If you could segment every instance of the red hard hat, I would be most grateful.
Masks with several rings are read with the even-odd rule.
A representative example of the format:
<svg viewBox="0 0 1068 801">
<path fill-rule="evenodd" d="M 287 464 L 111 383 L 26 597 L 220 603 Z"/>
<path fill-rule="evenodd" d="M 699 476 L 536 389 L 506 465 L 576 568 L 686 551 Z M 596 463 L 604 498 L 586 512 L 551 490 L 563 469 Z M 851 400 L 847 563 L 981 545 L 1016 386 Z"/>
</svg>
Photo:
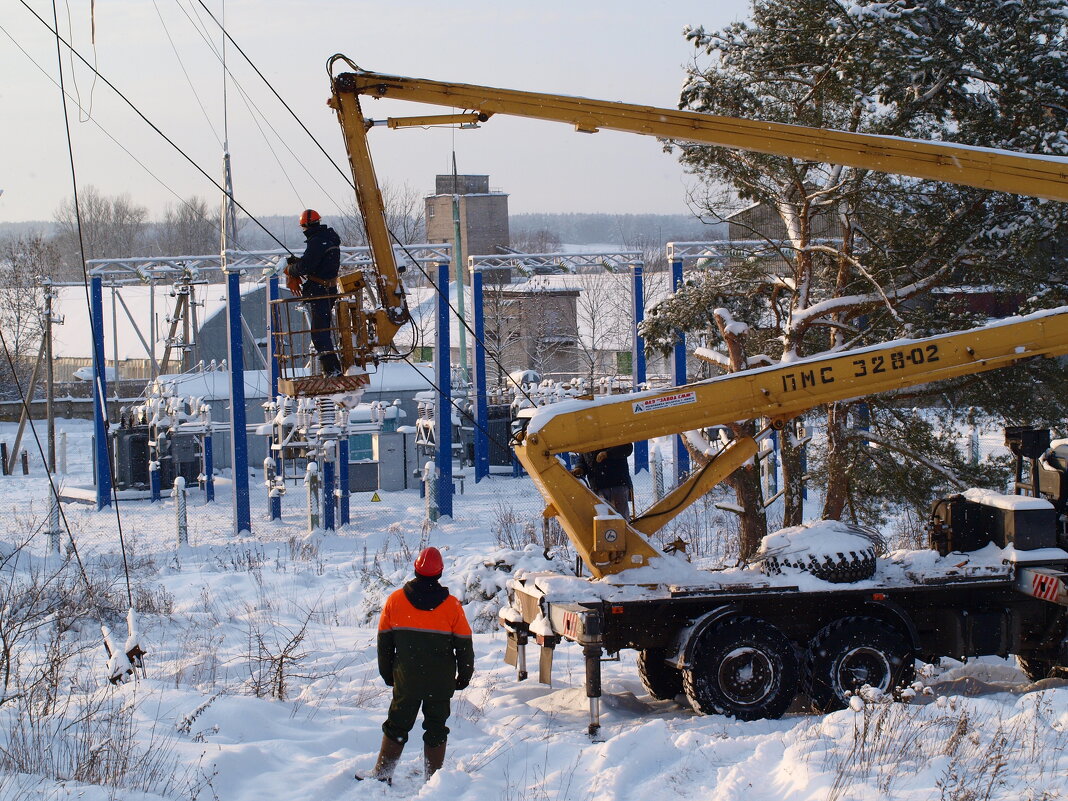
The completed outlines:
<svg viewBox="0 0 1068 801">
<path fill-rule="evenodd" d="M 416 574 L 420 576 L 429 577 L 436 577 L 441 575 L 443 571 L 443 560 L 441 554 L 437 548 L 433 547 L 426 547 L 419 555 L 414 564 Z"/>
<path fill-rule="evenodd" d="M 301 226 L 307 226 L 320 221 L 321 217 L 317 211 L 310 209 L 306 209 L 300 214 L 299 222 Z"/>
</svg>

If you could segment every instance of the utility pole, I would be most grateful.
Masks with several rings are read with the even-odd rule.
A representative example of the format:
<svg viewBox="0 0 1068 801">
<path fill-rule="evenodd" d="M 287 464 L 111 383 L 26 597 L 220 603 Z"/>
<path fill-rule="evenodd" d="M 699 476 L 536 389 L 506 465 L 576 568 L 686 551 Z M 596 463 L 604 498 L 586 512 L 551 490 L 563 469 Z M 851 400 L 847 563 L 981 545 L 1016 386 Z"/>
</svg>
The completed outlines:
<svg viewBox="0 0 1068 801">
<path fill-rule="evenodd" d="M 56 451 L 54 402 L 53 324 L 62 324 L 62 318 L 58 318 L 54 315 L 53 302 L 56 295 L 51 279 L 46 278 L 41 281 L 44 288 L 45 357 L 47 368 L 46 391 L 47 452 L 49 474 L 54 474 L 56 470 Z"/>
<path fill-rule="evenodd" d="M 240 270 L 230 270 L 228 263 L 228 250 L 236 234 L 236 215 L 233 202 L 233 189 L 228 146 L 228 129 L 226 103 L 227 78 L 225 56 L 225 1 L 222 5 L 223 108 L 224 126 L 223 144 L 224 194 L 220 227 L 220 261 L 226 281 L 228 356 L 230 376 L 230 407 L 232 494 L 234 506 L 234 535 L 239 536 L 252 530 L 249 502 L 249 480 L 244 382 L 243 330 L 241 313 Z"/>
<path fill-rule="evenodd" d="M 228 142 L 227 78 L 226 61 L 225 6 L 225 0 L 222 1 L 221 18 L 222 38 L 221 49 L 223 72 L 222 100 L 223 112 L 223 180 L 224 192 L 222 208 L 220 231 L 221 237 L 221 252 L 225 268 L 226 250 L 236 242 L 236 210 L 233 200 L 233 187 L 230 156 Z"/>
<path fill-rule="evenodd" d="M 56 483 L 56 442 L 54 400 L 53 324 L 62 324 L 63 320 L 54 314 L 53 301 L 57 294 L 50 278 L 44 278 L 41 282 L 44 289 L 45 357 L 47 367 L 46 384 L 47 457 L 47 471 L 50 478 L 51 495 L 49 499 L 48 534 L 50 542 L 49 549 L 53 552 L 59 552 L 60 516 L 58 490 Z"/>
<path fill-rule="evenodd" d="M 454 184 L 453 190 L 454 254 L 453 258 L 455 278 L 457 286 L 457 311 L 459 318 L 459 337 L 458 341 L 461 373 L 465 382 L 468 377 L 464 300 L 465 292 L 463 276 L 464 272 L 462 242 L 459 205 L 459 190 L 455 151 L 452 154 Z"/>
</svg>

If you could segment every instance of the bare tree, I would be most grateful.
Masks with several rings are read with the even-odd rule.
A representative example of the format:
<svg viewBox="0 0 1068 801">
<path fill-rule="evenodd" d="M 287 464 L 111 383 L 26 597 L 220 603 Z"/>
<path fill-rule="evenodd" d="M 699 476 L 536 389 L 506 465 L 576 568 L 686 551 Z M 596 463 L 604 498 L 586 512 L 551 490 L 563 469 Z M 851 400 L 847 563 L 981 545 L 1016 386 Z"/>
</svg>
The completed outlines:
<svg viewBox="0 0 1068 801">
<path fill-rule="evenodd" d="M 522 326 L 518 299 L 508 291 L 509 283 L 505 271 L 492 270 L 484 272 L 485 280 L 483 291 L 483 310 L 485 325 L 485 347 L 491 363 L 489 373 L 496 372 L 497 386 L 504 386 L 507 372 L 519 366 L 515 362 L 517 355 L 516 347 L 521 338 Z"/>
<path fill-rule="evenodd" d="M 614 376 L 620 373 L 615 353 L 630 345 L 630 322 L 631 314 L 629 304 L 619 302 L 628 295 L 625 285 L 626 277 L 604 272 L 592 273 L 581 273 L 574 277 L 581 291 L 577 299 L 577 309 L 579 336 L 577 349 L 579 362 L 591 387 L 600 376 Z"/>
<path fill-rule="evenodd" d="M 192 197 L 166 210 L 163 221 L 155 226 L 155 248 L 160 255 L 172 256 L 185 255 L 203 255 L 217 252 L 219 248 L 219 222 L 215 213 L 210 209 L 206 200 L 196 197 Z"/>
<path fill-rule="evenodd" d="M 128 194 L 111 197 L 103 195 L 90 184 L 79 192 L 77 214 L 73 199 L 65 200 L 57 210 L 54 217 L 58 230 L 56 242 L 60 252 L 65 277 L 81 278 L 82 265 L 79 244 L 84 246 L 84 259 L 136 256 L 143 252 L 147 213 L 146 207 L 135 205 Z M 81 237 L 78 230 L 79 219 L 81 224 Z"/>
<path fill-rule="evenodd" d="M 515 250 L 524 253 L 552 253 L 559 252 L 562 245 L 560 236 L 546 227 L 533 230 L 525 231 L 510 234 L 511 247 Z"/>
<path fill-rule="evenodd" d="M 43 289 L 38 280 L 41 276 L 49 276 L 57 269 L 59 258 L 56 247 L 38 232 L 0 239 L 0 324 L 7 349 L 7 355 L 0 355 L 0 385 L 4 386 L 3 394 L 17 395 L 14 377 L 18 378 L 19 385 L 25 385 L 36 358 L 43 333 Z M 14 376 L 8 363 L 9 356 L 14 366 Z"/>
<path fill-rule="evenodd" d="M 381 188 L 387 226 L 392 234 L 403 244 L 417 243 L 425 239 L 425 210 L 422 194 L 412 186 L 406 183 L 399 185 L 386 183 Z M 366 244 L 366 237 L 362 217 L 354 199 L 350 206 L 341 212 L 338 227 L 343 245 L 358 246 Z"/>
<path fill-rule="evenodd" d="M 578 339 L 578 327 L 577 314 L 574 298 L 580 293 L 576 290 L 551 287 L 545 280 L 535 277 L 524 284 L 511 289 L 518 307 L 520 340 L 527 364 L 522 366 L 527 366 L 543 374 L 551 372 L 570 371 L 575 365 L 574 357 Z"/>
</svg>

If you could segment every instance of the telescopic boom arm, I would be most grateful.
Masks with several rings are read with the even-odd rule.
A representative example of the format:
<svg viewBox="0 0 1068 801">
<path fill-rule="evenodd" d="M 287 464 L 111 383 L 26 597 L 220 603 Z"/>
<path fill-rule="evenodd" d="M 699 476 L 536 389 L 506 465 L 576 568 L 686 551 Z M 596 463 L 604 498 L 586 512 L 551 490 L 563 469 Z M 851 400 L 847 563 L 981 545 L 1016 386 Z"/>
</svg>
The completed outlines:
<svg viewBox="0 0 1068 801">
<path fill-rule="evenodd" d="M 1068 160 L 979 147 L 823 129 L 561 95 L 536 93 L 359 71 L 337 75 L 333 81 L 334 98 L 366 95 L 464 109 L 484 121 L 495 113 L 571 124 L 583 133 L 612 130 L 843 165 L 1068 202 Z M 363 127 L 363 119 L 354 117 L 359 107 L 342 116 L 347 139 L 350 128 Z M 419 124 L 433 124 L 433 117 L 424 117 Z"/>
<path fill-rule="evenodd" d="M 732 441 L 711 462 L 638 518 L 626 522 L 567 471 L 557 454 L 582 452 L 739 420 L 770 418 L 775 426 L 818 405 L 1002 367 L 1027 358 L 1068 353 L 1068 307 L 975 330 L 895 343 L 724 376 L 705 382 L 606 401 L 560 403 L 536 411 L 515 451 L 548 504 L 543 514 L 557 517 L 595 578 L 646 565 L 661 554 L 647 538 L 756 453 L 758 444 L 750 437 Z M 389 75 L 361 70 L 342 55 L 328 61 L 334 93 L 330 101 L 344 130 L 360 205 L 378 269 L 383 299 L 399 286 L 382 203 L 367 144 L 367 132 L 373 124 L 362 116 L 359 95 L 451 107 L 464 113 L 387 119 L 388 127 L 486 121 L 495 113 L 566 123 L 583 133 L 612 130 L 849 166 L 1068 202 L 1068 160 L 969 146 L 829 130 L 553 94 L 544 94 Z M 380 345 L 397 330 L 388 311 L 376 312 L 375 324 Z M 344 60 L 354 71 L 332 76 L 336 60 Z"/>
<path fill-rule="evenodd" d="M 743 420 L 768 418 L 775 427 L 819 405 L 1005 367 L 1027 358 L 1068 354 L 1068 307 L 1008 320 L 982 328 L 815 357 L 780 366 L 737 372 L 699 383 L 591 402 L 569 401 L 536 409 L 515 452 L 550 506 L 544 514 L 557 517 L 595 578 L 643 565 L 659 554 L 647 538 L 756 454 L 758 444 L 751 438 L 735 439 L 704 468 L 695 472 L 669 495 L 628 524 L 606 518 L 602 500 L 571 475 L 556 455 L 568 452 L 582 452 Z"/>
</svg>

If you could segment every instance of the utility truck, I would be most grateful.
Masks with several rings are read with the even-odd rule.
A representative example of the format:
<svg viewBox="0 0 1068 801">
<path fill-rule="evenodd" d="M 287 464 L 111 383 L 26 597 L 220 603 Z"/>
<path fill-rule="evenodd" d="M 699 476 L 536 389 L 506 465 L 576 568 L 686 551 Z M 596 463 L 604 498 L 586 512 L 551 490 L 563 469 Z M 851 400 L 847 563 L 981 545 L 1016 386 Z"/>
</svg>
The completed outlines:
<svg viewBox="0 0 1068 801">
<path fill-rule="evenodd" d="M 877 556 L 870 542 L 841 524 L 827 523 L 802 531 L 776 535 L 762 566 L 703 572 L 653 544 L 657 531 L 758 452 L 757 437 L 735 438 L 664 498 L 632 519 L 617 513 L 567 470 L 561 456 L 745 420 L 763 420 L 769 431 L 822 404 L 1004 367 L 1022 360 L 1068 354 L 1068 307 L 964 331 L 829 354 L 670 388 L 586 401 L 572 400 L 533 410 L 515 440 L 514 451 L 546 502 L 544 516 L 558 519 L 591 577 L 532 572 L 511 580 L 510 601 L 499 617 L 508 634 L 506 660 L 527 678 L 527 647 L 538 645 L 541 681 L 550 681 L 553 649 L 566 640 L 582 647 L 592 735 L 600 728 L 601 660 L 627 649 L 635 649 L 642 682 L 655 698 L 685 696 L 695 710 L 749 719 L 780 716 L 802 692 L 820 709 L 840 708 L 864 684 L 888 692 L 912 680 L 915 659 L 1015 654 L 1033 680 L 1068 664 L 1068 442 L 1050 442 L 1048 430 L 1011 429 L 1006 441 L 1017 457 L 1017 494 L 971 491 L 935 503 L 928 549 Z M 365 313 L 346 313 L 337 332 L 357 360 L 375 358 L 399 325 L 402 296 L 368 144 L 372 128 L 483 123 L 498 113 L 566 123 L 586 134 L 606 129 L 835 163 L 1051 199 L 1068 201 L 1068 164 L 1064 160 L 957 145 L 850 133 L 588 99 L 365 72 L 340 54 L 328 60 L 333 92 L 329 102 L 341 123 L 377 273 L 389 279 L 362 278 L 359 287 L 382 285 L 384 304 Z M 397 99 L 461 109 L 456 113 L 372 121 L 362 114 L 360 96 Z M 334 75 L 337 62 L 347 63 L 353 71 Z"/>
</svg>

